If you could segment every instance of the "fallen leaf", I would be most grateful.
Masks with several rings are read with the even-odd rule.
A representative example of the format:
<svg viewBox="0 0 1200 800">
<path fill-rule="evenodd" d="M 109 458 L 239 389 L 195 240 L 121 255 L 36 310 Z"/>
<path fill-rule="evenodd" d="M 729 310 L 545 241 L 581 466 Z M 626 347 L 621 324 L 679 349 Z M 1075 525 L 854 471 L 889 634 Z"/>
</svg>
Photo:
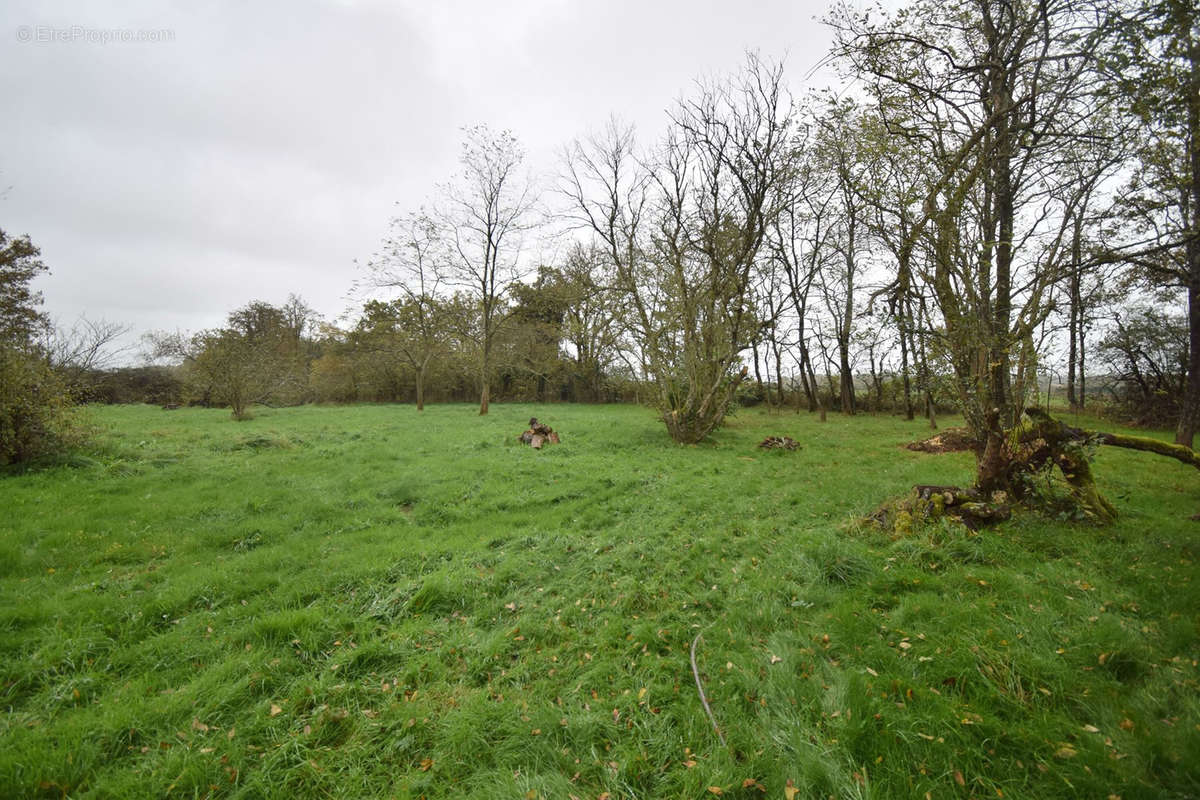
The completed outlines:
<svg viewBox="0 0 1200 800">
<path fill-rule="evenodd" d="M 694 760 L 687 760 L 683 762 L 683 763 L 686 768 L 694 768 L 698 763 Z"/>
<path fill-rule="evenodd" d="M 198 718 L 194 718 L 191 726 L 193 730 L 202 732 L 206 732 L 209 730 L 209 726 L 199 721 Z"/>
<path fill-rule="evenodd" d="M 1132 720 L 1125 718 L 1119 723 L 1119 727 L 1124 730 L 1130 731 L 1134 728 L 1134 724 Z"/>
<path fill-rule="evenodd" d="M 773 654 L 769 657 L 769 663 L 773 665 L 773 664 L 780 663 L 783 659 Z"/>
<path fill-rule="evenodd" d="M 720 796 L 723 795 L 723 790 L 718 786 L 709 786 L 707 790 L 712 794 Z"/>
<path fill-rule="evenodd" d="M 1100 732 L 1098 728 L 1092 725 L 1088 724 L 1088 725 L 1081 726 L 1083 730 L 1090 733 L 1098 733 Z"/>
<path fill-rule="evenodd" d="M 270 716 L 272 717 L 276 716 L 281 713 L 282 710 L 281 707 L 275 704 L 270 705 Z"/>
<path fill-rule="evenodd" d="M 1068 745 L 1064 745 L 1056 751 L 1054 755 L 1058 758 L 1064 759 L 1073 758 L 1077 753 L 1075 749 Z"/>
<path fill-rule="evenodd" d="M 643 699 L 647 692 L 647 687 L 642 687 L 639 691 L 637 696 L 639 701 Z"/>
<path fill-rule="evenodd" d="M 787 779 L 784 790 L 785 794 L 785 800 L 793 800 L 800 790 L 796 787 L 791 779 Z"/>
<path fill-rule="evenodd" d="M 954 779 L 956 783 L 960 786 L 965 786 L 965 780 L 963 775 L 961 771 L 955 770 L 953 774 Z"/>
<path fill-rule="evenodd" d="M 431 758 L 425 757 L 420 763 L 419 767 L 421 771 L 429 771 L 435 762 Z"/>
<path fill-rule="evenodd" d="M 876 671 L 869 667 L 866 668 L 867 673 L 873 676 L 874 677 L 878 677 L 878 673 Z"/>
</svg>

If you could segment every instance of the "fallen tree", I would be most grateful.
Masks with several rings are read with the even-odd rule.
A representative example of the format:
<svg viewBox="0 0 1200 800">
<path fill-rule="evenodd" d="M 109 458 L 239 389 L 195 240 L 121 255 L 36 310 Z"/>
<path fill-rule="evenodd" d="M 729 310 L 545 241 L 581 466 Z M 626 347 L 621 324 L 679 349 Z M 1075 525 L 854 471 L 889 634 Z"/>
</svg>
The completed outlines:
<svg viewBox="0 0 1200 800">
<path fill-rule="evenodd" d="M 1051 502 L 1044 491 L 1056 468 L 1066 488 L 1066 499 L 1077 516 L 1106 525 L 1118 517 L 1117 508 L 1098 491 L 1090 464 L 1097 446 L 1110 446 L 1162 455 L 1200 469 L 1200 455 L 1188 447 L 1148 437 L 1089 430 L 1070 426 L 1038 408 L 1027 408 L 1024 413 L 1030 422 L 1019 427 L 1002 443 L 989 442 L 977 452 L 1001 448 L 996 458 L 1006 465 L 1002 479 L 1005 489 L 986 491 L 981 487 L 917 486 L 905 497 L 886 504 L 867 518 L 900 534 L 906 533 L 916 521 L 946 516 L 956 519 L 972 529 L 1007 518 L 1011 515 L 1010 498 L 1036 508 Z"/>
<path fill-rule="evenodd" d="M 1012 463 L 1013 474 L 1009 483 L 1019 487 L 1023 475 L 1032 473 L 1051 464 L 1057 465 L 1082 513 L 1104 523 L 1114 521 L 1118 515 L 1115 507 L 1097 490 L 1091 468 L 1091 451 L 1097 446 L 1104 445 L 1153 453 L 1172 458 L 1200 470 L 1200 455 L 1188 447 L 1148 437 L 1087 430 L 1070 426 L 1037 408 L 1026 408 L 1025 415 L 1033 422 L 1029 427 L 1021 429 L 1018 443 L 1025 448 Z"/>
</svg>

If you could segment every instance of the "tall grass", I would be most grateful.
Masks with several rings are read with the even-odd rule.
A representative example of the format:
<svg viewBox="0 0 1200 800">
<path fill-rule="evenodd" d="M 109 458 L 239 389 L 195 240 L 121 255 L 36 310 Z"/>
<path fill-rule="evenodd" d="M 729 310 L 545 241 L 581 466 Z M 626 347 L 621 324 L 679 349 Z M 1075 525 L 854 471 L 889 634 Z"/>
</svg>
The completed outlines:
<svg viewBox="0 0 1200 800">
<path fill-rule="evenodd" d="M 465 406 L 361 406 L 268 411 L 237 425 L 222 411 L 113 407 L 94 411 L 106 433 L 96 451 L 68 466 L 0 479 L 0 795 L 11 797 L 715 797 L 881 797 L 1190 797 L 1200 794 L 1200 593 L 1196 588 L 1197 476 L 1178 464 L 1131 452 L 1102 452 L 1095 471 L 1122 518 L 1106 529 L 1027 515 L 975 535 L 948 522 L 897 540 L 854 521 L 911 484 L 969 482 L 970 455 L 918 455 L 899 446 L 923 433 L 922 425 L 884 417 L 844 418 L 743 411 L 708 444 L 679 448 L 643 408 L 498 406 L 482 419 Z M 687 650 L 703 630 L 697 664 L 728 747 L 718 743 L 695 692 Z M 515 442 L 532 414 L 561 431 L 563 443 L 537 452 Z M 793 453 L 755 449 L 766 434 L 790 435 L 803 445 Z"/>
</svg>

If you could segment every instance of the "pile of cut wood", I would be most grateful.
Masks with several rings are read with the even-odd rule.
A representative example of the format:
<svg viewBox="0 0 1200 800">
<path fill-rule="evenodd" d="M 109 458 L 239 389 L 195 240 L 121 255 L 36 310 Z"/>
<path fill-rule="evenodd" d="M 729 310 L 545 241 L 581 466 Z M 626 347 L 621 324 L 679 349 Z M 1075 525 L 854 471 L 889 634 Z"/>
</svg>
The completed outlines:
<svg viewBox="0 0 1200 800">
<path fill-rule="evenodd" d="M 790 437 L 769 436 L 759 443 L 758 447 L 765 449 L 773 449 L 796 450 L 800 445 Z"/>
<path fill-rule="evenodd" d="M 541 449 L 545 443 L 560 443 L 560 437 L 550 426 L 539 422 L 536 417 L 529 420 L 529 428 L 518 437 L 519 441 L 530 446 L 535 449 Z"/>
</svg>

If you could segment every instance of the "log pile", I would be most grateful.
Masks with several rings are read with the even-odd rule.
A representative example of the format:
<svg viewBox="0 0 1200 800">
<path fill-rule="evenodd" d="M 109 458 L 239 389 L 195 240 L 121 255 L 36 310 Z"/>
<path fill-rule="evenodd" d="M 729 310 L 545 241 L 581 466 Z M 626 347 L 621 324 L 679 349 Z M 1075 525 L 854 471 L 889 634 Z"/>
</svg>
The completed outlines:
<svg viewBox="0 0 1200 800">
<path fill-rule="evenodd" d="M 765 449 L 781 449 L 791 451 L 798 449 L 799 445 L 797 442 L 789 437 L 769 436 L 759 443 L 758 447 Z"/>
<path fill-rule="evenodd" d="M 534 449 L 541 449 L 545 443 L 560 443 L 560 437 L 550 426 L 539 422 L 535 416 L 529 420 L 529 428 L 517 438 L 524 444 L 528 444 Z"/>
</svg>

